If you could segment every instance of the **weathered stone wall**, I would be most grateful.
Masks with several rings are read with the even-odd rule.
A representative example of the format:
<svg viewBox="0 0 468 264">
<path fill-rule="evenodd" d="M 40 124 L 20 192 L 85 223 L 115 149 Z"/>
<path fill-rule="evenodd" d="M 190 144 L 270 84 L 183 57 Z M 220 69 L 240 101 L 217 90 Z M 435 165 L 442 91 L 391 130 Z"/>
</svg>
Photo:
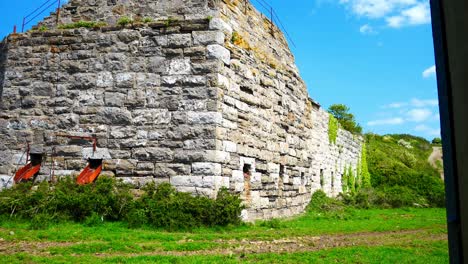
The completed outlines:
<svg viewBox="0 0 468 264">
<path fill-rule="evenodd" d="M 351 165 L 355 168 L 360 155 L 360 141 L 353 138 L 351 134 L 341 130 L 336 144 L 330 144 L 328 138 L 328 114 L 312 101 L 308 99 L 307 89 L 296 68 L 293 56 L 281 31 L 266 18 L 249 5 L 227 0 L 221 7 L 221 16 L 226 23 L 225 32 L 232 41 L 225 44 L 231 52 L 231 60 L 229 66 L 225 67 L 219 78 L 223 91 L 220 111 L 223 115 L 223 126 L 218 129 L 225 150 L 230 152 L 229 161 L 223 172 L 224 177 L 231 176 L 231 189 L 241 194 L 249 208 L 243 213 L 246 219 L 268 218 L 293 215 L 301 212 L 308 203 L 314 191 L 321 188 L 330 195 L 337 195 L 341 190 L 341 177 L 345 164 Z M 250 167 L 250 175 L 244 175 L 245 163 Z"/>
<path fill-rule="evenodd" d="M 55 150 L 59 158 L 55 159 L 57 174 L 67 174 L 83 169 L 87 163 L 82 157 L 83 147 L 90 143 L 57 137 L 58 133 L 97 135 L 99 148 L 108 148 L 113 159 L 104 164 L 107 171 L 132 181 L 137 185 L 150 181 L 171 181 L 183 190 L 210 195 L 223 184 L 218 165 L 210 163 L 217 160 L 215 126 L 222 117 L 217 111 L 217 88 L 213 86 L 215 74 L 221 67 L 222 63 L 210 49 L 220 48 L 224 41 L 224 34 L 209 30 L 208 20 L 179 21 L 168 28 L 159 24 L 133 29 L 114 29 L 90 30 L 84 29 L 31 33 L 9 37 L 9 47 L 2 101 L 2 117 L 0 121 L 1 138 L 4 143 L 1 154 L 0 174 L 12 174 L 27 141 L 37 145 L 44 145 L 49 156 Z M 196 181 L 187 179 L 188 175 L 201 175 L 195 177 Z M 42 173 L 48 173 L 45 165 Z"/>
<path fill-rule="evenodd" d="M 336 144 L 330 144 L 328 137 L 329 115 L 310 99 L 283 34 L 249 4 L 238 1 L 211 2 L 199 1 L 115 1 L 125 7 L 125 15 L 147 16 L 142 11 L 154 12 L 152 8 L 162 9 L 155 15 L 183 14 L 182 18 L 169 24 L 161 20 L 147 25 L 138 24 L 123 28 L 112 25 L 99 29 L 52 30 L 10 36 L 7 40 L 8 53 L 2 52 L 5 78 L 0 105 L 0 138 L 4 143 L 0 148 L 0 174 L 12 176 L 26 147 L 26 142 L 41 146 L 50 157 L 54 152 L 58 156 L 53 159 L 57 175 L 68 175 L 78 172 L 85 167 L 88 142 L 57 137 L 61 133 L 79 135 L 97 135 L 99 148 L 108 150 L 112 159 L 105 161 L 105 174 L 115 175 L 139 187 L 148 182 L 169 182 L 180 190 L 213 197 L 221 186 L 242 195 L 247 208 L 242 214 L 245 220 L 290 216 L 302 212 L 315 190 L 322 189 L 333 197 L 341 191 L 341 177 L 346 166 L 351 165 L 355 171 L 360 155 L 362 139 L 340 129 Z M 121 15 L 114 13 L 114 1 L 71 1 L 62 12 L 62 23 L 80 20 L 113 21 Z M 48 175 L 51 166 L 44 164 L 41 174 Z"/>
<path fill-rule="evenodd" d="M 181 20 L 199 18 L 204 18 L 212 12 L 215 5 L 216 0 L 125 0 L 71 0 L 61 8 L 60 15 L 58 21 L 55 13 L 41 23 L 41 25 L 45 25 L 49 28 L 54 28 L 58 24 L 66 24 L 81 21 L 96 21 L 105 22 L 111 25 L 115 25 L 119 18 L 126 16 L 138 20 L 146 17 L 154 19 L 173 17 Z"/>
</svg>

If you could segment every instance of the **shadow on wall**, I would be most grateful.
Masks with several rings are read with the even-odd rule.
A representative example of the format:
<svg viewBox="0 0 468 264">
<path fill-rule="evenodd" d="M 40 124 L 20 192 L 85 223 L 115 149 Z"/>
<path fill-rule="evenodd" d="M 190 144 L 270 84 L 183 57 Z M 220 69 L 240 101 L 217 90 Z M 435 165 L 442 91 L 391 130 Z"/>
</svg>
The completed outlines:
<svg viewBox="0 0 468 264">
<path fill-rule="evenodd" d="M 5 66 L 8 50 L 8 48 L 6 40 L 4 40 L 4 41 L 0 43 L 0 109 L 2 109 L 2 102 L 3 90 L 5 75 Z"/>
</svg>

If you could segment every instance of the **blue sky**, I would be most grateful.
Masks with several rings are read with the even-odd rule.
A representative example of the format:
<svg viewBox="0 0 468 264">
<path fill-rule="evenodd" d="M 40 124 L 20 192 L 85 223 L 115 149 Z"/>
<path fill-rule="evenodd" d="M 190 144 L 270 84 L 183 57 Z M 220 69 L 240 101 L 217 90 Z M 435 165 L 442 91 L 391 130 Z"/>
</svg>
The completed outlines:
<svg viewBox="0 0 468 264">
<path fill-rule="evenodd" d="M 325 108 L 334 103 L 342 103 L 348 105 L 366 132 L 373 132 L 381 134 L 392 133 L 409 133 L 430 139 L 440 135 L 433 47 L 430 19 L 429 3 L 425 0 L 300 0 L 293 1 L 274 0 L 264 0 L 273 6 L 297 46 L 292 48 L 301 75 L 308 87 L 309 94 Z M 0 19 L 0 37 L 10 34 L 15 24 L 21 29 L 22 17 L 32 11 L 41 4 L 42 0 L 24 0 L 12 2 L 0 0 L 0 8 L 2 15 Z M 255 4 L 256 0 L 250 0 Z"/>
</svg>

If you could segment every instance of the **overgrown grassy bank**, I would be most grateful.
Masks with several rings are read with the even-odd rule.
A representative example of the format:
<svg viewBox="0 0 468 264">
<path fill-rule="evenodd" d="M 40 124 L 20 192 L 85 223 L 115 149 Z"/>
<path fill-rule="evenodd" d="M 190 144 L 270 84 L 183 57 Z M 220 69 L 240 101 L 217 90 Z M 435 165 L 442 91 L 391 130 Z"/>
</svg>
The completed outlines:
<svg viewBox="0 0 468 264">
<path fill-rule="evenodd" d="M 0 235 L 3 241 L 0 245 L 0 258 L 10 263 L 62 263 L 66 262 L 111 263 L 217 263 L 221 262 L 234 263 L 242 262 L 305 263 L 328 263 L 332 262 L 347 263 L 433 263 L 445 263 L 448 259 L 444 210 L 435 208 L 383 209 L 358 209 L 349 208 L 336 214 L 324 213 L 320 210 L 310 209 L 302 216 L 288 220 L 261 221 L 254 224 L 244 224 L 237 226 L 195 228 L 188 232 L 169 232 L 147 226 L 131 229 L 123 222 L 104 222 L 100 225 L 91 227 L 85 224 L 70 222 L 53 223 L 43 230 L 32 230 L 27 220 L 19 221 L 5 219 L 1 222 Z"/>
</svg>

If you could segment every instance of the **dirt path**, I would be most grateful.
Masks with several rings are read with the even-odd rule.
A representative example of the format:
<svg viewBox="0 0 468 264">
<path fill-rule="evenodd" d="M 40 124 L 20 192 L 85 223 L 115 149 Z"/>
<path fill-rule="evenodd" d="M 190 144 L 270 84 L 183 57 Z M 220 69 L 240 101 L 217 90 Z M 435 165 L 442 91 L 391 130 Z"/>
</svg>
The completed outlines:
<svg viewBox="0 0 468 264">
<path fill-rule="evenodd" d="M 442 179 L 444 179 L 444 176 L 443 165 L 441 169 L 440 165 L 438 165 L 438 161 L 441 163 L 439 164 L 443 164 L 443 156 L 442 147 L 433 147 L 433 151 L 430 156 L 429 155 L 428 161 L 431 165 L 432 166 L 438 170 L 440 174 Z"/>
<path fill-rule="evenodd" d="M 215 242 L 217 245 L 212 248 L 204 250 L 188 251 L 165 251 L 160 249 L 135 253 L 121 252 L 97 252 L 92 255 L 102 257 L 114 257 L 119 256 L 126 257 L 143 256 L 162 255 L 181 256 L 204 255 L 222 255 L 245 254 L 270 253 L 283 253 L 308 252 L 341 247 L 358 246 L 367 246 L 398 245 L 410 243 L 416 240 L 429 241 L 442 241 L 447 239 L 445 234 L 434 234 L 428 230 L 422 229 L 420 230 L 413 230 L 360 233 L 335 235 L 313 236 L 305 236 L 266 241 L 262 240 L 226 240 L 204 241 L 194 241 L 197 242 Z M 26 252 L 31 255 L 42 256 L 49 256 L 52 254 L 47 250 L 51 247 L 67 247 L 86 243 L 80 242 L 75 243 L 43 242 L 22 242 L 0 241 L 0 255 L 8 255 L 22 252 Z M 178 244 L 189 243 L 193 241 L 179 241 Z"/>
</svg>

